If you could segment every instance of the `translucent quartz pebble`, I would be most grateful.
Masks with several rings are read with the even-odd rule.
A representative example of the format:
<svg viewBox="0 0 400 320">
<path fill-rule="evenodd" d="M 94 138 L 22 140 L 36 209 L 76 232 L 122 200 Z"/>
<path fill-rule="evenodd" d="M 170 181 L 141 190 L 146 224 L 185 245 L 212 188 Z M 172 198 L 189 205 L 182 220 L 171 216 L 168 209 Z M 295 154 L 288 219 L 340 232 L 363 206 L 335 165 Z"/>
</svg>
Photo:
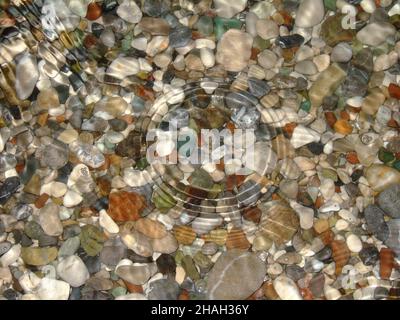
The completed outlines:
<svg viewBox="0 0 400 320">
<path fill-rule="evenodd" d="M 396 30 L 394 26 L 389 23 L 385 22 L 374 22 L 369 24 L 357 33 L 357 39 L 362 43 L 366 45 L 373 46 L 378 46 L 384 42 L 389 37 L 395 34 Z"/>
<path fill-rule="evenodd" d="M 79 160 L 83 163 L 93 168 L 98 168 L 102 166 L 105 162 L 105 158 L 104 156 L 98 148 L 89 144 L 84 143 L 76 141 L 74 141 L 70 146 L 70 148 L 71 152 L 75 153 Z"/>
<path fill-rule="evenodd" d="M 37 81 L 39 77 L 39 72 L 37 64 L 37 60 L 36 57 L 28 53 L 27 53 L 18 59 L 16 70 L 16 78 L 15 87 L 18 98 L 22 100 L 27 99 L 32 93 L 35 87 Z"/>
<path fill-rule="evenodd" d="M 295 23 L 298 27 L 305 28 L 313 27 L 322 21 L 325 12 L 324 7 L 324 0 L 305 0 L 301 2 L 301 3 L 296 14 L 296 18 Z"/>
</svg>

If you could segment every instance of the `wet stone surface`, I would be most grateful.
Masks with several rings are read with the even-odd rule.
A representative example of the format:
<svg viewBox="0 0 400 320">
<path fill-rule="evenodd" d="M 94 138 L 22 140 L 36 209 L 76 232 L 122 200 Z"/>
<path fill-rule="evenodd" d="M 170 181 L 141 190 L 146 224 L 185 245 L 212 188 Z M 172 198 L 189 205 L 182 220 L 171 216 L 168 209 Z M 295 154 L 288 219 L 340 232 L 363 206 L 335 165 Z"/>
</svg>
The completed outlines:
<svg viewBox="0 0 400 320">
<path fill-rule="evenodd" d="M 177 300 L 198 299 L 301 300 L 399 300 L 400 218 L 400 31 L 400 4 L 394 0 L 333 1 L 329 0 L 275 1 L 223 0 L 171 1 L 155 0 L 72 0 L 34 1 L 0 1 L 0 300 Z M 345 4 L 356 12 L 355 25 L 341 13 Z"/>
</svg>

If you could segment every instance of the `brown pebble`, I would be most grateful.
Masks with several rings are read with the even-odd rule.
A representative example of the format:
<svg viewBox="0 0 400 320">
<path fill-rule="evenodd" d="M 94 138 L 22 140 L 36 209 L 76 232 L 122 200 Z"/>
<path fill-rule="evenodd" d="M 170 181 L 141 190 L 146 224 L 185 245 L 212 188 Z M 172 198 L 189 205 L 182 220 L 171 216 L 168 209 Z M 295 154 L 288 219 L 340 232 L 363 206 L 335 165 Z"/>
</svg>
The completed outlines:
<svg viewBox="0 0 400 320">
<path fill-rule="evenodd" d="M 243 249 L 247 250 L 251 245 L 247 239 L 246 236 L 242 230 L 238 229 L 233 229 L 228 232 L 226 243 L 227 250 L 238 249 Z"/>
<path fill-rule="evenodd" d="M 381 278 L 385 280 L 389 280 L 392 272 L 392 270 L 394 267 L 394 254 L 392 250 L 388 248 L 382 248 L 380 252 L 380 274 Z"/>
<path fill-rule="evenodd" d="M 45 193 L 43 193 L 43 194 L 39 196 L 36 200 L 34 204 L 35 204 L 35 207 L 39 209 L 43 207 L 44 207 L 45 204 L 49 198 L 49 195 Z"/>
<path fill-rule="evenodd" d="M 98 19 L 102 14 L 102 9 L 100 5 L 96 2 L 93 2 L 89 4 L 88 7 L 86 18 L 89 20 L 93 21 Z"/>
<path fill-rule="evenodd" d="M 335 262 L 335 271 L 336 275 L 338 275 L 342 272 L 342 268 L 346 265 L 349 259 L 351 254 L 350 251 L 347 246 L 345 241 L 339 240 L 333 240 L 331 244 L 332 252 L 332 256 Z"/>
</svg>

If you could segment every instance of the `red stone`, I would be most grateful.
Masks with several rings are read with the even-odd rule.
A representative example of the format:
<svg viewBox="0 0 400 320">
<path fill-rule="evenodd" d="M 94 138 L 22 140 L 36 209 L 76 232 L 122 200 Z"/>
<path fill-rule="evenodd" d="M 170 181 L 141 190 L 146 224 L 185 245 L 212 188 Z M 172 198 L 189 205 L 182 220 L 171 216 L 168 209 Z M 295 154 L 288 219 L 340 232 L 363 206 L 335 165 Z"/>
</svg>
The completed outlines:
<svg viewBox="0 0 400 320">
<path fill-rule="evenodd" d="M 102 14 L 102 9 L 100 5 L 96 2 L 93 2 L 89 4 L 88 7 L 86 18 L 89 20 L 93 21 L 98 19 Z"/>
<path fill-rule="evenodd" d="M 108 213 L 113 220 L 117 222 L 135 221 L 141 218 L 140 213 L 142 209 L 146 207 L 145 198 L 142 196 L 133 192 L 119 191 L 121 192 L 115 192 L 110 194 L 109 199 L 109 206 Z"/>
<path fill-rule="evenodd" d="M 393 98 L 400 100 L 400 87 L 393 83 L 391 83 L 388 88 L 390 96 Z"/>
</svg>

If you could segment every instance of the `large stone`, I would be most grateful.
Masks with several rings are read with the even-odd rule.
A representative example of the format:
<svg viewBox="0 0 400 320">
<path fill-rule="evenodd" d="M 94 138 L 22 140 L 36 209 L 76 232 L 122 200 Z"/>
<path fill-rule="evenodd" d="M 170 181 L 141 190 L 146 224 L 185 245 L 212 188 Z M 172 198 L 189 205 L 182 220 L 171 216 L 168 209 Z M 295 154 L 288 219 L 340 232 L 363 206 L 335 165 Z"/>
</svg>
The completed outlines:
<svg viewBox="0 0 400 320">
<path fill-rule="evenodd" d="M 377 200 L 378 200 L 378 205 L 384 210 L 386 214 L 393 218 L 400 218 L 400 184 L 397 184 L 392 186 L 380 193 Z"/>
<path fill-rule="evenodd" d="M 242 300 L 247 298 L 259 288 L 262 284 L 267 271 L 265 263 L 254 253 L 239 250 L 235 250 L 227 251 L 221 255 L 210 272 L 208 277 L 207 288 L 207 298 L 211 300 Z"/>
</svg>

